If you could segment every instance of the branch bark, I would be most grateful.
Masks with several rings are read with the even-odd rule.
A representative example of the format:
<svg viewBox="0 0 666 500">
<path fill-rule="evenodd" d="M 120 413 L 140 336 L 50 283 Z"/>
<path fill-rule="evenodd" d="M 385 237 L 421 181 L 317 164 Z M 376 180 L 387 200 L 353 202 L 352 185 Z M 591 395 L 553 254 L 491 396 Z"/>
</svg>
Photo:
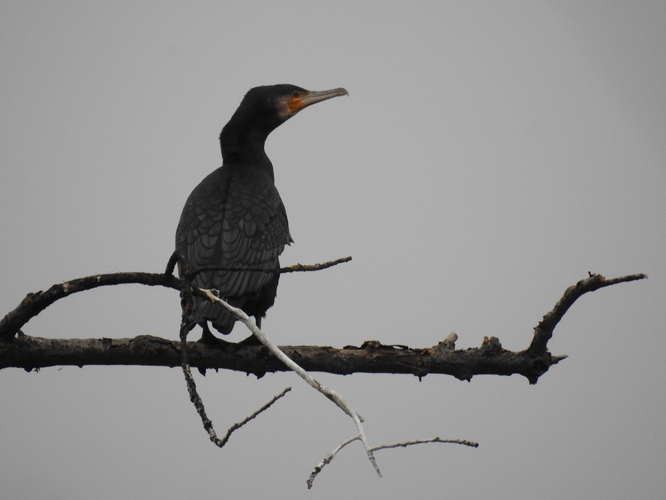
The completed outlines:
<svg viewBox="0 0 666 500">
<path fill-rule="evenodd" d="M 565 357 L 544 353 L 539 356 L 530 355 L 527 351 L 513 352 L 503 349 L 495 337 L 485 340 L 481 347 L 456 351 L 450 342 L 443 341 L 430 348 L 409 348 L 383 345 L 375 341 L 366 342 L 360 347 L 347 346 L 341 349 L 327 346 L 280 346 L 287 356 L 297 361 L 305 370 L 346 375 L 359 372 L 412 374 L 421 377 L 431 373 L 452 375 L 461 380 L 471 380 L 474 375 L 487 374 L 506 375 L 519 374 L 528 378 L 532 384 L 552 366 Z M 0 368 L 15 367 L 29 370 L 53 366 L 118 365 L 134 365 L 175 367 L 181 365 L 181 342 L 146 335 L 119 339 L 50 339 L 21 335 L 9 342 L 0 342 Z M 271 355 L 265 347 L 244 345 L 223 350 L 196 342 L 187 342 L 187 355 L 190 365 L 200 369 L 226 369 L 255 374 L 260 377 L 269 372 L 289 371 L 283 363 Z"/>
</svg>

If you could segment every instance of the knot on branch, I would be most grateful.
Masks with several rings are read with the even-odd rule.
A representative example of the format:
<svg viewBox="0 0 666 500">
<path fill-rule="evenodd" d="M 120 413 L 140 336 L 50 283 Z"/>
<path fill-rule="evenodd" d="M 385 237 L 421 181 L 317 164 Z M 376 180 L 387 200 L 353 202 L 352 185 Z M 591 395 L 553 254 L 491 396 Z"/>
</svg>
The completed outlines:
<svg viewBox="0 0 666 500">
<path fill-rule="evenodd" d="M 497 337 L 484 337 L 480 350 L 488 354 L 498 354 L 504 351 L 500 342 Z"/>
</svg>

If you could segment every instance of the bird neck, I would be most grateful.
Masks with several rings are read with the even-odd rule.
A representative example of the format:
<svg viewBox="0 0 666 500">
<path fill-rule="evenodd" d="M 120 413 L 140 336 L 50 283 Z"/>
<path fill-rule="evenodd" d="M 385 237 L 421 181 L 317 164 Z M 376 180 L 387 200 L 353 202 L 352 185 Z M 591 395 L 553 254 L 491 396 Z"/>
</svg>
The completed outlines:
<svg viewBox="0 0 666 500">
<path fill-rule="evenodd" d="M 237 112 L 222 130 L 220 137 L 220 141 L 223 163 L 247 164 L 269 170 L 272 175 L 272 165 L 264 149 L 266 139 L 275 126 L 264 121 L 254 119 L 251 115 Z"/>
</svg>

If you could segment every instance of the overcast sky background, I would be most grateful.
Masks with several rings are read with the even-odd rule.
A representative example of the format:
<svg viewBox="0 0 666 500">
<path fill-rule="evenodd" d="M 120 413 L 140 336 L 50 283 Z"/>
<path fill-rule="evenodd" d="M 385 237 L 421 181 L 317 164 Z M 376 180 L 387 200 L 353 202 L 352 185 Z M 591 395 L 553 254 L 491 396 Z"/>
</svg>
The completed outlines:
<svg viewBox="0 0 666 500">
<path fill-rule="evenodd" d="M 469 384 L 446 376 L 316 375 L 319 380 L 342 393 L 364 417 L 370 444 L 436 437 L 480 441 L 478 450 L 452 445 L 427 445 L 376 453 L 384 478 L 378 479 L 358 443 L 347 448 L 322 472 L 308 493 L 305 482 L 314 465 L 356 431 L 346 415 L 290 373 L 260 378 L 227 371 L 196 378 L 209 415 L 221 433 L 289 385 L 295 390 L 234 436 L 222 451 L 211 444 L 189 399 L 180 369 L 132 367 L 47 368 L 35 374 L 12 368 L 0 371 L 0 486 L 4 499 L 254 498 L 662 499 L 666 491 L 666 382 L 663 354 L 666 350 L 666 3 L 661 1 L 351 2 L 128 2 L 32 2 L 5 0 L 0 7 L 0 232 L 4 272 L 0 290 L 1 314 L 13 309 L 27 293 L 90 274 L 123 271 L 161 272 L 173 249 L 173 238 L 182 206 L 195 185 L 221 162 L 217 135 L 250 87 L 289 82 L 315 91 L 343 86 L 351 94 L 310 108 L 275 131 L 266 143 L 296 243 L 283 253 L 283 264 L 312 263 L 352 255 L 353 262 L 322 272 L 284 276 L 264 327 L 276 343 L 344 346 L 369 340 L 431 347 L 455 330 L 459 347 L 475 347 L 492 334 L 512 351 L 527 348 L 535 325 L 570 285 L 594 272 L 610 277 L 645 272 L 650 280 L 606 288 L 579 299 L 556 330 L 549 350 L 571 356 L 531 386 L 521 377 L 476 376 Z M 177 292 L 131 285 L 85 292 L 56 303 L 24 327 L 25 334 L 53 338 L 126 337 L 147 334 L 177 339 L 180 312 Z"/>
</svg>

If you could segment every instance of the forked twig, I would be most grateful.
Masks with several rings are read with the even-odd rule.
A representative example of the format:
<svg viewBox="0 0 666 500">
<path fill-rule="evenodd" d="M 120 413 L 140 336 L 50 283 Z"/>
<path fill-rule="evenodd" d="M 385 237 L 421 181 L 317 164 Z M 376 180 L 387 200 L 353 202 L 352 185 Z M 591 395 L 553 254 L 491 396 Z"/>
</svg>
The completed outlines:
<svg viewBox="0 0 666 500">
<path fill-rule="evenodd" d="M 192 374 L 187 355 L 187 336 L 190 330 L 190 318 L 192 306 L 192 283 L 188 281 L 183 289 L 181 293 L 181 301 L 182 311 L 180 333 L 181 361 L 181 365 L 185 378 L 188 389 L 190 400 L 194 405 L 202 421 L 204 428 L 207 432 L 211 441 L 217 446 L 221 448 L 227 443 L 232 433 L 244 425 L 274 404 L 276 401 L 286 395 L 292 389 L 289 387 L 285 388 L 282 392 L 274 397 L 263 406 L 240 422 L 236 423 L 230 427 L 224 437 L 221 440 L 217 435 L 212 422 L 207 416 L 203 402 L 196 388 L 196 383 Z"/>
<path fill-rule="evenodd" d="M 371 448 L 371 451 L 401 447 L 406 447 L 412 445 L 431 443 L 439 443 L 458 444 L 476 448 L 479 446 L 478 443 L 462 440 L 442 440 L 439 436 L 432 439 L 422 440 L 418 440 L 396 443 L 388 445 L 380 445 Z M 347 440 L 338 446 L 315 467 L 307 481 L 308 489 L 312 488 L 314 480 L 324 467 L 332 461 L 339 451 L 349 444 L 359 439 L 359 435 Z"/>
</svg>

